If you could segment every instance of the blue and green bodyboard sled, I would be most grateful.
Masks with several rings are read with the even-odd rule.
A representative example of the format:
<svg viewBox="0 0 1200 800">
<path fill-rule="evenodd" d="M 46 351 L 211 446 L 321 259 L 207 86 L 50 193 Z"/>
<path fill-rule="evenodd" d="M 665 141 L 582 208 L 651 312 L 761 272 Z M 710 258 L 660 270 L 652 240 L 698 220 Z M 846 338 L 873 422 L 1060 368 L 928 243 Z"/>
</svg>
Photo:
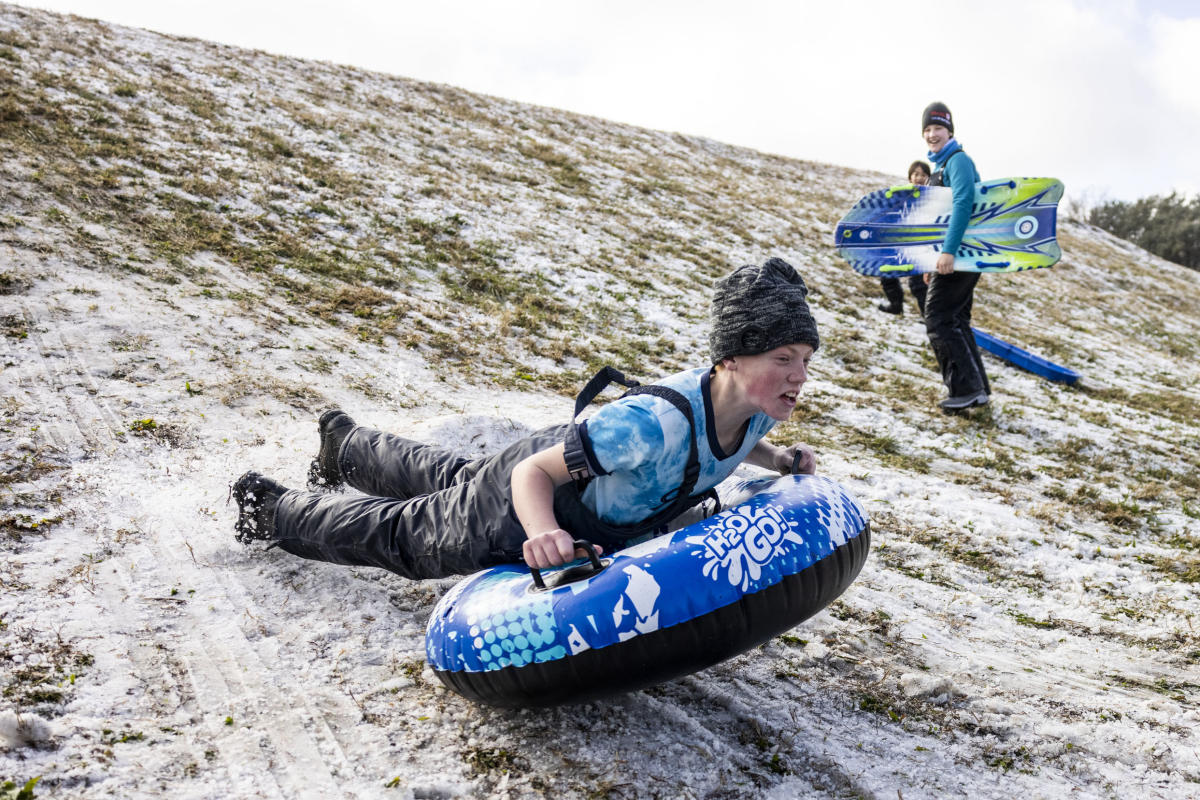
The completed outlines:
<svg viewBox="0 0 1200 800">
<path fill-rule="evenodd" d="M 868 276 L 901 276 L 934 271 L 946 234 L 952 208 L 952 189 L 906 184 L 872 192 L 860 199 L 835 228 L 835 244 L 841 256 L 857 271 Z M 955 258 L 955 271 L 1011 273 L 1053 266 L 1062 256 L 1056 237 L 1057 204 L 1063 195 L 1063 184 L 1054 178 L 1010 178 L 977 183 L 970 219 Z"/>
</svg>

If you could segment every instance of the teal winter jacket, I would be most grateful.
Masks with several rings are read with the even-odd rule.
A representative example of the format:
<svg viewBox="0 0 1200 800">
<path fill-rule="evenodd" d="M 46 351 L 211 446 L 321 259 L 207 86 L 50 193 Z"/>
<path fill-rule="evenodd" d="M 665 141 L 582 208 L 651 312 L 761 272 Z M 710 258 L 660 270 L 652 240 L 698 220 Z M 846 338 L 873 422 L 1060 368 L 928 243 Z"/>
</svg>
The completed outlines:
<svg viewBox="0 0 1200 800">
<path fill-rule="evenodd" d="M 934 175 L 939 176 L 941 185 L 951 188 L 953 200 L 952 212 L 943 246 L 943 252 L 956 254 L 969 220 L 975 192 L 975 185 L 981 180 L 972 159 L 962 149 L 955 139 L 951 139 L 938 155 L 929 154 L 935 163 Z M 936 185 L 939 181 L 936 178 L 930 181 Z"/>
</svg>

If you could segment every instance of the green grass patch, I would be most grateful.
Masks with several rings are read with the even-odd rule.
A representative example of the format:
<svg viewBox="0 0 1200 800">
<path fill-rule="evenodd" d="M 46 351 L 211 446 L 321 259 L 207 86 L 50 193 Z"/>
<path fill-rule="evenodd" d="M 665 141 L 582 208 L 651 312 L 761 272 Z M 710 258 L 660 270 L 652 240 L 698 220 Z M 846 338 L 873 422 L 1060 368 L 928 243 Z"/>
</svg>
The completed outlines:
<svg viewBox="0 0 1200 800">
<path fill-rule="evenodd" d="M 1020 624 L 1029 627 L 1044 629 L 1053 629 L 1061 627 L 1060 623 L 1054 621 L 1053 619 L 1041 620 L 1036 619 L 1022 612 L 1014 611 L 1008 613 Z"/>
<path fill-rule="evenodd" d="M 1200 417 L 1200 400 L 1182 392 L 1167 390 L 1155 392 L 1143 392 L 1130 391 L 1120 388 L 1093 388 L 1084 386 L 1084 391 L 1094 397 L 1152 415 L 1167 417 L 1176 422 L 1192 426 Z"/>
</svg>

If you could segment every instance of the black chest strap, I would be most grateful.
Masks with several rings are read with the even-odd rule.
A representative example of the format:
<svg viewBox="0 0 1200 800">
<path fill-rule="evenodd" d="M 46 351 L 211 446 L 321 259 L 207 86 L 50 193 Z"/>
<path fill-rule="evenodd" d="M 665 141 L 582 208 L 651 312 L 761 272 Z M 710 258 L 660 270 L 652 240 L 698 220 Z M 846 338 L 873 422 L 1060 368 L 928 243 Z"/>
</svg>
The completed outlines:
<svg viewBox="0 0 1200 800">
<path fill-rule="evenodd" d="M 574 417 L 567 431 L 566 451 L 568 455 L 567 465 L 575 481 L 561 488 L 555 500 L 564 499 L 561 489 L 568 487 L 574 508 L 571 515 L 577 520 L 582 515 L 589 531 L 573 531 L 576 535 L 598 538 L 602 543 L 626 540 L 664 526 L 689 508 L 709 497 L 716 498 L 712 489 L 697 495 L 692 495 L 700 473 L 700 468 L 695 420 L 691 404 L 683 394 L 668 387 L 655 384 L 643 385 L 610 366 L 605 366 L 585 386 L 577 398 Z M 582 444 L 571 440 L 579 437 L 577 417 L 610 383 L 616 383 L 628 388 L 624 395 L 649 394 L 671 403 L 687 419 L 689 435 L 689 448 L 687 461 L 679 485 L 662 497 L 662 507 L 648 518 L 632 525 L 618 525 L 604 521 L 582 503 L 580 496 L 591 479 L 585 461 L 577 463 L 583 456 Z"/>
<path fill-rule="evenodd" d="M 944 181 L 944 171 L 946 167 L 955 156 L 965 152 L 960 149 L 949 155 L 944 164 L 930 175 L 929 185 L 934 186 L 945 186 Z"/>
</svg>

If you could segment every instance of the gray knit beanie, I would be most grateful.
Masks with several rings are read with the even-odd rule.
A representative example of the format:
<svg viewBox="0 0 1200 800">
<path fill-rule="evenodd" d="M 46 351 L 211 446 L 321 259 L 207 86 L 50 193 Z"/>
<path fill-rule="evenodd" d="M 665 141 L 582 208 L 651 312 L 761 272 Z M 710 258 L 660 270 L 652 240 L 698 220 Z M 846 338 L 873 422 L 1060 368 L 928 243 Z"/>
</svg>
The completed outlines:
<svg viewBox="0 0 1200 800">
<path fill-rule="evenodd" d="M 710 354 L 714 365 L 727 357 L 758 354 L 789 344 L 809 344 L 815 351 L 819 345 L 817 326 L 805 299 L 808 291 L 803 280 L 791 265 L 779 258 L 771 258 L 761 266 L 749 265 L 741 267 L 716 283 L 711 308 Z"/>
</svg>

